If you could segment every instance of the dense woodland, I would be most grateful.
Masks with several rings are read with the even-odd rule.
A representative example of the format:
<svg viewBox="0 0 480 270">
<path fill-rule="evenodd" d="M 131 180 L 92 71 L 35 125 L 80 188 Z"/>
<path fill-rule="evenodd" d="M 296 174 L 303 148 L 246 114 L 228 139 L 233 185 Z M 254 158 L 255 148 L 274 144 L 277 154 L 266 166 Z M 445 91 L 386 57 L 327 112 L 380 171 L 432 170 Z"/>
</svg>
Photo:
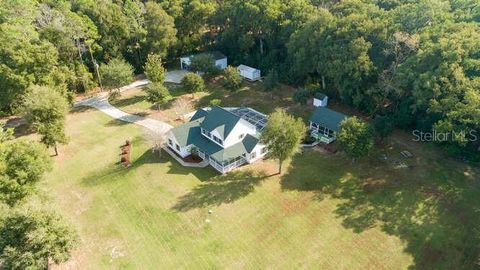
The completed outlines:
<svg viewBox="0 0 480 270">
<path fill-rule="evenodd" d="M 7 114 L 14 114 L 30 85 L 47 85 L 58 90 L 65 97 L 71 98 L 74 93 L 88 91 L 98 85 L 96 63 L 101 65 L 122 57 L 133 66 L 136 73 L 141 73 L 149 53 L 160 55 L 165 63 L 172 65 L 179 56 L 197 51 L 216 49 L 228 55 L 230 64 L 236 65 L 242 63 L 260 68 L 264 74 L 274 71 L 286 83 L 297 86 L 318 85 L 325 93 L 373 118 L 380 115 L 404 129 L 434 130 L 458 134 L 444 147 L 453 153 L 474 156 L 480 145 L 480 140 L 471 140 L 470 131 L 480 129 L 480 0 L 272 0 L 166 0 L 162 1 L 116 0 L 5 0 L 0 2 L 0 110 Z"/>
</svg>

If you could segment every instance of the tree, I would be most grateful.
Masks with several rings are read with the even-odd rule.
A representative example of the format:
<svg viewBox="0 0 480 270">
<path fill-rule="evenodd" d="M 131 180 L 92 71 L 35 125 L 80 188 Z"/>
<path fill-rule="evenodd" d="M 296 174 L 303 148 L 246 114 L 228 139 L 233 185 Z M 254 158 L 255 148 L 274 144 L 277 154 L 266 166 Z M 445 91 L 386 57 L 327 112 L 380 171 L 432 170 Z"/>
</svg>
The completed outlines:
<svg viewBox="0 0 480 270">
<path fill-rule="evenodd" d="M 5 124 L 1 122 L 0 123 L 0 144 L 2 143 L 10 140 L 13 139 L 14 130 L 11 128 L 5 128 Z"/>
<path fill-rule="evenodd" d="M 264 87 L 265 91 L 270 92 L 274 90 L 279 84 L 278 71 L 277 73 L 276 69 L 272 69 L 267 75 L 264 80 Z"/>
<path fill-rule="evenodd" d="M 146 8 L 145 19 L 145 29 L 147 30 L 147 34 L 145 42 L 146 47 L 149 48 L 149 52 L 157 54 L 161 57 L 167 57 L 167 51 L 171 46 L 175 44 L 176 40 L 176 35 L 177 31 L 174 24 L 174 19 L 165 12 L 162 8 L 160 4 L 151 1 L 146 3 L 145 8 Z"/>
<path fill-rule="evenodd" d="M 186 91 L 192 94 L 192 98 L 194 98 L 194 93 L 199 92 L 204 90 L 205 86 L 204 80 L 203 79 L 200 75 L 193 73 L 187 73 L 182 79 L 182 84 Z"/>
<path fill-rule="evenodd" d="M 190 103 L 185 99 L 180 97 L 180 98 L 175 99 L 172 105 L 174 111 L 178 118 L 177 119 L 184 121 L 184 116 L 188 113 L 193 109 Z"/>
<path fill-rule="evenodd" d="M 67 261 L 70 257 L 70 253 L 77 243 L 77 235 L 65 222 L 59 215 L 48 210 L 26 209 L 18 209 L 7 215 L 0 228 L 0 261 L 2 261 L 2 268 L 9 269 L 48 269 L 49 259 L 58 264 Z"/>
<path fill-rule="evenodd" d="M 151 82 L 163 84 L 165 80 L 166 72 L 165 68 L 163 67 L 162 60 L 160 56 L 156 54 L 149 54 L 147 58 L 147 61 L 144 68 L 147 79 L 151 81 Z"/>
<path fill-rule="evenodd" d="M 235 67 L 229 66 L 224 70 L 224 86 L 228 89 L 233 90 L 237 90 L 240 88 L 242 81 L 242 77 L 241 77 L 239 72 Z"/>
<path fill-rule="evenodd" d="M 374 118 L 373 123 L 373 127 L 376 135 L 382 140 L 387 137 L 394 131 L 394 127 L 395 127 L 393 119 L 391 117 L 384 115 L 378 115 Z"/>
<path fill-rule="evenodd" d="M 133 82 L 133 78 L 134 74 L 133 71 L 133 67 L 123 59 L 116 58 L 111 60 L 108 64 L 102 64 L 100 67 L 100 72 L 102 79 L 103 86 L 111 90 L 116 89 L 122 86 L 127 85 Z"/>
<path fill-rule="evenodd" d="M 373 148 L 374 144 L 373 137 L 373 133 L 371 127 L 366 123 L 355 117 L 350 117 L 342 121 L 340 125 L 340 129 L 337 138 L 337 143 L 340 149 L 344 151 L 354 159 L 368 155 Z"/>
<path fill-rule="evenodd" d="M 215 65 L 215 60 L 213 56 L 213 55 L 207 53 L 203 53 L 201 54 L 195 55 L 191 60 L 190 66 L 189 66 L 192 71 L 197 72 L 204 72 L 206 76 L 213 76 L 219 73 L 220 69 Z"/>
<path fill-rule="evenodd" d="M 162 83 L 155 82 L 148 84 L 144 89 L 144 90 L 147 94 L 146 100 L 150 102 L 157 106 L 157 110 L 160 110 L 160 106 L 164 105 L 165 104 L 172 99 L 172 97 L 169 91 Z"/>
<path fill-rule="evenodd" d="M 269 115 L 268 122 L 261 135 L 261 141 L 265 143 L 269 151 L 269 157 L 271 158 L 278 159 L 279 163 L 279 174 L 282 174 L 282 165 L 285 160 L 293 156 L 299 148 L 299 146 L 306 133 L 306 128 L 303 122 L 300 118 L 295 119 L 295 118 L 282 109 L 277 109 L 276 111 Z"/>
<path fill-rule="evenodd" d="M 144 137 L 151 149 L 154 154 L 157 153 L 159 157 L 161 157 L 162 151 L 161 151 L 167 140 L 166 134 L 164 133 L 157 132 L 147 129 L 145 131 Z"/>
<path fill-rule="evenodd" d="M 32 190 L 35 184 L 40 181 L 45 172 L 50 171 L 52 164 L 51 160 L 47 154 L 45 148 L 42 144 L 32 141 L 20 140 L 18 141 L 10 141 L 6 143 L 0 144 L 0 200 L 10 205 L 13 205 L 28 195 Z"/>
<path fill-rule="evenodd" d="M 44 86 L 31 86 L 24 97 L 23 111 L 28 122 L 41 136 L 41 142 L 50 147 L 54 147 L 56 156 L 58 154 L 57 143 L 66 143 L 68 140 L 65 131 L 65 122 L 68 105 L 66 99 L 54 89 Z"/>
</svg>

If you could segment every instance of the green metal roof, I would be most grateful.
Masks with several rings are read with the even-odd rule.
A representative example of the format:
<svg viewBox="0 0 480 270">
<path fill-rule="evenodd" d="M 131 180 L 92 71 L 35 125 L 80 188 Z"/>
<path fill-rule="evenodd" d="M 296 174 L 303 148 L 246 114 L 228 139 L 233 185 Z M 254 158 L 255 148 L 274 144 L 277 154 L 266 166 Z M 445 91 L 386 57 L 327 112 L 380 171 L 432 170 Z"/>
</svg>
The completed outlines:
<svg viewBox="0 0 480 270">
<path fill-rule="evenodd" d="M 344 120 L 347 116 L 343 114 L 327 108 L 323 107 L 317 107 L 314 112 L 310 119 L 311 122 L 316 123 L 320 125 L 328 128 L 336 132 L 339 130 L 340 123 Z"/>
<path fill-rule="evenodd" d="M 181 147 L 184 147 L 190 145 L 194 141 L 197 136 L 201 134 L 200 131 L 200 124 L 202 119 L 203 121 L 203 118 L 193 121 L 189 122 L 180 126 L 176 127 L 171 130 L 175 137 Z"/>
<path fill-rule="evenodd" d="M 258 143 L 259 142 L 259 138 L 256 137 L 249 134 L 248 133 L 242 141 L 244 147 L 249 154 L 255 147 Z"/>
<path fill-rule="evenodd" d="M 210 132 L 216 130 L 220 135 L 220 139 L 225 140 L 238 122 L 242 119 L 238 116 L 218 106 L 214 106 L 208 113 L 205 117 L 201 125 L 202 128 Z"/>
<path fill-rule="evenodd" d="M 208 113 L 207 111 L 203 109 L 199 109 L 199 111 L 198 109 L 192 117 L 191 117 L 190 121 L 193 121 L 206 116 Z"/>
<path fill-rule="evenodd" d="M 318 99 L 321 99 L 322 100 L 327 97 L 326 95 L 320 92 L 316 92 L 314 97 Z"/>
<path fill-rule="evenodd" d="M 259 138 L 256 136 L 248 134 L 243 138 L 243 140 L 225 149 L 203 136 L 201 133 L 200 127 L 207 117 L 200 117 L 185 124 L 172 129 L 172 132 L 181 147 L 184 147 L 190 145 L 194 145 L 201 151 L 212 157 L 219 162 L 224 162 L 236 158 L 252 151 L 259 142 Z M 209 115 L 213 110 L 206 113 Z"/>
</svg>

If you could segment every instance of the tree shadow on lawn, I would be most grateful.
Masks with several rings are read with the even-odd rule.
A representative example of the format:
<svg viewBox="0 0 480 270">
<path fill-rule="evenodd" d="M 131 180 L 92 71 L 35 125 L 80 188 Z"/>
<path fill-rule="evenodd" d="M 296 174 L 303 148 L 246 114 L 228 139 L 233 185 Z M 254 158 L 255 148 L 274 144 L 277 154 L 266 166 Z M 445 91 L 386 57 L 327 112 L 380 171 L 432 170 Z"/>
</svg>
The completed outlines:
<svg viewBox="0 0 480 270">
<path fill-rule="evenodd" d="M 148 164 L 165 164 L 169 163 L 169 169 L 166 175 L 167 177 L 169 174 L 186 175 L 192 174 L 201 181 L 205 181 L 212 178 L 218 174 L 207 168 L 188 168 L 182 166 L 166 152 L 162 150 L 161 155 L 149 149 L 144 152 L 138 157 L 134 157 L 130 167 L 124 167 L 120 162 L 120 155 L 118 157 L 118 162 L 108 165 L 104 169 L 92 172 L 83 177 L 81 182 L 87 186 L 94 186 L 108 183 L 115 180 L 119 177 L 123 177 L 142 166 Z M 132 140 L 134 147 L 142 139 L 138 137 Z M 120 147 L 118 152 L 120 153 Z"/>
<path fill-rule="evenodd" d="M 396 236 L 406 243 L 405 251 L 413 256 L 414 262 L 410 269 L 471 269 L 477 267 L 480 244 L 478 207 L 480 190 L 478 180 L 478 173 L 471 179 L 465 179 L 461 173 L 441 164 L 435 164 L 440 169 L 429 171 L 424 177 L 411 171 L 400 171 L 386 168 L 377 161 L 367 160 L 352 164 L 349 158 L 342 155 L 323 156 L 313 151 L 307 151 L 302 155 L 295 156 L 291 163 L 289 171 L 281 179 L 282 189 L 314 192 L 320 201 L 327 196 L 340 200 L 335 211 L 336 215 L 343 220 L 343 226 L 359 233 L 374 227 L 378 227 L 387 234 Z"/>
<path fill-rule="evenodd" d="M 209 206 L 216 206 L 227 203 L 231 203 L 250 194 L 258 184 L 269 177 L 262 173 L 255 173 L 251 171 L 242 170 L 238 170 L 222 175 L 216 176 L 194 188 L 191 192 L 179 198 L 178 202 L 173 206 L 172 210 L 183 212 L 198 208 L 203 208 Z"/>
<path fill-rule="evenodd" d="M 134 95 L 134 96 L 123 99 L 120 99 L 109 102 L 114 106 L 121 109 L 121 108 L 133 105 L 137 103 L 142 102 L 146 100 L 146 96 L 144 95 Z"/>
</svg>

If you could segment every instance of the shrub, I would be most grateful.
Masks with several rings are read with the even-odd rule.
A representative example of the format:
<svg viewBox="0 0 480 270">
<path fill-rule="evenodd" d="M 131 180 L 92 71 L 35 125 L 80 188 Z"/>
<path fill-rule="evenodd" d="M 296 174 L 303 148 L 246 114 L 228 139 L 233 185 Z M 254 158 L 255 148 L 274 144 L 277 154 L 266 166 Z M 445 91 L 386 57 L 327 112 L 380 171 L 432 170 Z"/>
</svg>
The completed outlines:
<svg viewBox="0 0 480 270">
<path fill-rule="evenodd" d="M 155 54 L 149 54 L 144 68 L 147 79 L 155 83 L 163 83 L 165 79 L 165 68 L 163 67 L 162 60 L 160 56 Z"/>
<path fill-rule="evenodd" d="M 311 93 L 308 89 L 299 89 L 294 93 L 293 98 L 294 102 L 301 104 L 306 104 L 309 98 L 311 98 L 312 94 Z"/>
<path fill-rule="evenodd" d="M 228 89 L 233 90 L 237 90 L 240 88 L 242 81 L 242 77 L 241 77 L 239 72 L 235 67 L 229 66 L 224 70 L 224 86 Z"/>
<path fill-rule="evenodd" d="M 192 99 L 194 95 L 194 93 L 199 92 L 204 90 L 205 86 L 205 84 L 203 78 L 197 74 L 193 73 L 187 73 L 181 81 L 185 90 L 190 93 L 192 93 Z"/>
<path fill-rule="evenodd" d="M 165 104 L 172 99 L 172 97 L 168 89 L 161 83 L 152 83 L 143 88 L 147 95 L 146 100 L 157 106 L 157 110 L 159 110 L 161 105 Z"/>
<path fill-rule="evenodd" d="M 209 104 L 211 107 L 215 106 L 219 106 L 221 104 L 221 100 L 219 99 L 212 99 L 209 103 Z"/>
<path fill-rule="evenodd" d="M 108 89 L 114 89 L 131 83 L 134 79 L 133 67 L 123 59 L 112 59 L 108 64 L 104 64 L 100 66 L 100 72 L 102 80 L 103 86 Z"/>
</svg>

